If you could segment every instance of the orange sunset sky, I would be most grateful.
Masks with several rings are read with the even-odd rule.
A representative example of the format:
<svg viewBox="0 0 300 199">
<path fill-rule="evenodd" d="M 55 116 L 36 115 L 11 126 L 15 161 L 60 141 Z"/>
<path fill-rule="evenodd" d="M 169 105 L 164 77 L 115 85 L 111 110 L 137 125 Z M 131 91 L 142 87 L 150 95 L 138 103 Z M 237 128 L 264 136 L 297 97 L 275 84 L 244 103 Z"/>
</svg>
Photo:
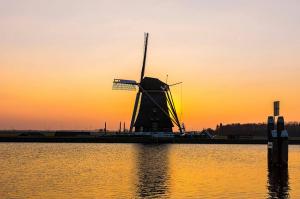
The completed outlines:
<svg viewBox="0 0 300 199">
<path fill-rule="evenodd" d="M 122 1 L 110 0 L 89 0 L 85 1 L 73 0 L 0 0 L 0 129 L 90 129 L 103 128 L 105 120 L 109 129 L 117 129 L 119 121 L 125 121 L 129 125 L 136 92 L 111 90 L 113 78 L 121 78 L 139 80 L 143 54 L 144 32 L 150 32 L 146 72 L 146 76 L 153 76 L 165 80 L 168 73 L 170 84 L 182 80 L 184 85 L 175 87 L 172 90 L 180 117 L 188 130 L 193 130 L 216 126 L 219 122 L 228 123 L 265 122 L 267 116 L 272 114 L 272 100 L 281 100 L 281 112 L 288 121 L 300 121 L 300 53 L 300 1 L 296 0 L 281 1 L 277 0 L 213 0 L 209 1 L 195 0 L 180 1 L 176 0 L 151 0 L 147 1 L 135 0 Z"/>
</svg>

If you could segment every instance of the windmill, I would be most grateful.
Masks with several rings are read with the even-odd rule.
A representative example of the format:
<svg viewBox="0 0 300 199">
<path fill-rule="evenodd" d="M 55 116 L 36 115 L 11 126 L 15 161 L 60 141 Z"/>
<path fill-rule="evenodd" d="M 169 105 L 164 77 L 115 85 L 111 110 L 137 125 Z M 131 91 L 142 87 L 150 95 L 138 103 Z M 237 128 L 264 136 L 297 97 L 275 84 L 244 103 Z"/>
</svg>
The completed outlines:
<svg viewBox="0 0 300 199">
<path fill-rule="evenodd" d="M 148 77 L 144 77 L 145 71 L 146 60 L 148 43 L 148 38 L 149 34 L 145 32 L 144 51 L 143 62 L 141 71 L 140 82 L 136 82 L 135 80 L 118 79 L 114 79 L 113 84 L 113 90 L 125 90 L 134 91 L 138 88 L 134 105 L 131 121 L 130 128 L 131 133 L 135 127 L 135 132 L 172 132 L 172 127 L 174 127 L 174 123 L 178 127 L 180 132 L 182 132 L 182 129 L 176 111 L 170 87 L 181 83 L 181 82 L 174 84 L 169 85 L 169 84 L 163 82 L 156 78 Z"/>
</svg>

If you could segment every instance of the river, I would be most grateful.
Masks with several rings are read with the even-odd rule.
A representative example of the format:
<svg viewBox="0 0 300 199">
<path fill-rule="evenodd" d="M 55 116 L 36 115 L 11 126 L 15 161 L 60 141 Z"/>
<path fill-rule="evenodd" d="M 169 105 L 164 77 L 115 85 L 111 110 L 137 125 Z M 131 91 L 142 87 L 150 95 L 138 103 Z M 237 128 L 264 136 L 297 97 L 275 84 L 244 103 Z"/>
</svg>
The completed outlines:
<svg viewBox="0 0 300 199">
<path fill-rule="evenodd" d="M 268 169 L 267 162 L 267 145 L 232 145 L 178 144 L 149 145 L 137 144 L 57 143 L 0 143 L 0 198 L 128 198 L 235 198 L 300 198 L 300 146 L 289 146 L 289 165 L 287 170 L 280 170 Z"/>
</svg>

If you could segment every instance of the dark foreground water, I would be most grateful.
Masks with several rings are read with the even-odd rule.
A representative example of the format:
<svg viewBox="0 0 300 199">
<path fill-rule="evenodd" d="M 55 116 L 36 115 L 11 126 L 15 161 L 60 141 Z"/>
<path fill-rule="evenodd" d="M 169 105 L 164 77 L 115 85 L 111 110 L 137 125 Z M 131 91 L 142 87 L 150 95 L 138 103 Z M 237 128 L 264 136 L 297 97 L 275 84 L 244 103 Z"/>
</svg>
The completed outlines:
<svg viewBox="0 0 300 199">
<path fill-rule="evenodd" d="M 41 143 L 0 143 L 0 198 L 286 198 L 300 198 L 300 146 L 289 146 L 289 170 L 275 171 L 269 171 L 266 160 L 266 146 L 262 145 L 154 145 L 128 144 L 91 144 L 53 143 L 49 144 Z"/>
</svg>

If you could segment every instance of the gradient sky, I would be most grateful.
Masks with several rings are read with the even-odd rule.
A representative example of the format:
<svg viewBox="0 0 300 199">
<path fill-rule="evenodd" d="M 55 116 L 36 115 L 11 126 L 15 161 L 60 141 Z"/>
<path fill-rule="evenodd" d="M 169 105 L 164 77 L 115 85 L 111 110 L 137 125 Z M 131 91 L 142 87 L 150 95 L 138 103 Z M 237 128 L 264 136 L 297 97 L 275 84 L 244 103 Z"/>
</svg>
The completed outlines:
<svg viewBox="0 0 300 199">
<path fill-rule="evenodd" d="M 89 0 L 85 1 L 73 0 L 0 0 L 0 129 L 89 129 L 102 128 L 104 122 L 108 121 L 108 128 L 117 129 L 119 120 L 129 124 L 135 96 L 135 92 L 125 91 L 113 91 L 111 87 L 113 78 L 139 79 L 143 50 L 143 33 L 149 31 L 149 50 L 146 71 L 146 76 L 156 76 L 163 80 L 169 75 L 169 83 L 183 81 L 184 85 L 175 87 L 173 91 L 179 113 L 188 130 L 215 127 L 218 123 L 249 122 L 264 122 L 272 112 L 272 100 L 281 100 L 281 112 L 288 121 L 300 121 L 300 79 L 300 1 L 296 0 L 234 0 L 187 1 L 171 0 L 151 0 L 147 1 L 135 0 L 120 1 Z"/>
</svg>

